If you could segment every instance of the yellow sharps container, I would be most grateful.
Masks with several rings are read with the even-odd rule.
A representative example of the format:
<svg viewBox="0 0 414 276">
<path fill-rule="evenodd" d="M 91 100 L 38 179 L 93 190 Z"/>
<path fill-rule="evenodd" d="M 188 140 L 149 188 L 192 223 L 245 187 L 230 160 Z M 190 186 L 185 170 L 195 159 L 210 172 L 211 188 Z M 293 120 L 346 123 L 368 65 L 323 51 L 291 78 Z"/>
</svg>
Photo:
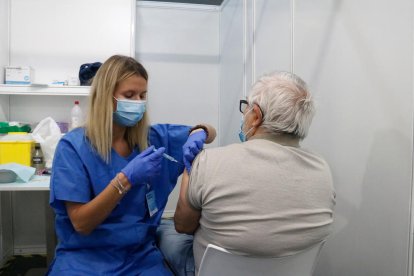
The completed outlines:
<svg viewBox="0 0 414 276">
<path fill-rule="evenodd" d="M 0 137 L 0 164 L 11 163 L 17 163 L 22 165 L 31 166 L 31 160 L 32 150 L 34 146 L 35 142 L 32 138 L 30 134 L 23 132 L 9 132 L 8 134 Z"/>
</svg>

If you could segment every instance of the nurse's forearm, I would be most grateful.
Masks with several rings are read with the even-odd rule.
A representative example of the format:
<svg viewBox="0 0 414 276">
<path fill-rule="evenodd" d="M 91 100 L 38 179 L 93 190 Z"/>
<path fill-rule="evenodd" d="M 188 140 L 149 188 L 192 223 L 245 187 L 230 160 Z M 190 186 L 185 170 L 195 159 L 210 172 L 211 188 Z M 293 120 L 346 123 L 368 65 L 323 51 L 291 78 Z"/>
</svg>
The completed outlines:
<svg viewBox="0 0 414 276">
<path fill-rule="evenodd" d="M 71 221 L 74 228 L 78 233 L 86 235 L 90 234 L 93 230 L 105 220 L 123 197 L 126 193 L 120 193 L 118 189 L 116 188 L 118 184 L 116 178 L 114 178 L 101 193 L 88 203 L 79 203 L 66 201 L 66 208 Z M 119 173 L 118 178 L 122 185 L 128 190 L 131 188 L 129 183 L 123 173 Z"/>
</svg>

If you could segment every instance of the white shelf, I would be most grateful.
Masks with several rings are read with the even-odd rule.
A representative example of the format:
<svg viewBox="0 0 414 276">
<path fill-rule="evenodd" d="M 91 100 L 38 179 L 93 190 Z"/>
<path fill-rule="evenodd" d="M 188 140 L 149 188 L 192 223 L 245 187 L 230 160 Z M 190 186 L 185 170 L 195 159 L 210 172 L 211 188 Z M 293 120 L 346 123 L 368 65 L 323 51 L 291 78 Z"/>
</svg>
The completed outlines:
<svg viewBox="0 0 414 276">
<path fill-rule="evenodd" d="M 62 86 L 40 85 L 0 85 L 0 95 L 40 95 L 63 96 L 88 96 L 90 91 L 90 86 Z"/>
</svg>

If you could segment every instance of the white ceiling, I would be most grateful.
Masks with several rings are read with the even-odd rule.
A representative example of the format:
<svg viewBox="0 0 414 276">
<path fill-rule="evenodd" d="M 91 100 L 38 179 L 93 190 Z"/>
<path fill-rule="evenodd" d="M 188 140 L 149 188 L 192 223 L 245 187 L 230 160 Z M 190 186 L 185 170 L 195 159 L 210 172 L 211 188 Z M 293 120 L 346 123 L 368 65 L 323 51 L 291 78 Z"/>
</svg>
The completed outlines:
<svg viewBox="0 0 414 276">
<path fill-rule="evenodd" d="M 197 4 L 214 5 L 222 5 L 220 4 L 224 1 L 222 0 L 167 0 L 163 1 L 157 0 L 145 0 L 148 1 L 165 2 L 185 3 Z"/>
</svg>

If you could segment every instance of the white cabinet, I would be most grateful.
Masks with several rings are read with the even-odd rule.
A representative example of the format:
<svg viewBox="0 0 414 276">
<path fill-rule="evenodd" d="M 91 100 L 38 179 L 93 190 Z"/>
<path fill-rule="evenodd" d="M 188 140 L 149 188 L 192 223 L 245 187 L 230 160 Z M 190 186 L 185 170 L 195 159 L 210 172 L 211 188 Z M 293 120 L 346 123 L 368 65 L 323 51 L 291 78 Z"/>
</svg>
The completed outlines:
<svg viewBox="0 0 414 276">
<path fill-rule="evenodd" d="M 0 266 L 2 266 L 8 256 L 12 255 L 13 251 L 13 221 L 11 213 L 11 192 L 0 192 L 0 226 L 1 224 L 0 231 Z"/>
<path fill-rule="evenodd" d="M 18 254 L 42 254 L 46 253 L 46 237 L 45 233 L 48 229 L 45 222 L 45 208 L 47 208 L 48 192 L 34 192 L 30 187 L 24 192 L 8 192 L 2 191 L 6 188 L 3 183 L 0 189 L 4 189 L 0 192 L 0 210 L 1 214 L 0 219 L 1 226 L 0 231 L 0 261 L 4 261 L 8 256 Z M 89 86 L 57 86 L 37 85 L 33 86 L 21 85 L 0 85 L 0 121 L 7 120 L 25 122 L 34 124 L 49 116 L 58 122 L 69 122 L 70 111 L 73 105 L 75 100 L 79 100 L 85 110 L 90 88 Z M 48 247 L 49 252 L 54 250 Z"/>
</svg>

